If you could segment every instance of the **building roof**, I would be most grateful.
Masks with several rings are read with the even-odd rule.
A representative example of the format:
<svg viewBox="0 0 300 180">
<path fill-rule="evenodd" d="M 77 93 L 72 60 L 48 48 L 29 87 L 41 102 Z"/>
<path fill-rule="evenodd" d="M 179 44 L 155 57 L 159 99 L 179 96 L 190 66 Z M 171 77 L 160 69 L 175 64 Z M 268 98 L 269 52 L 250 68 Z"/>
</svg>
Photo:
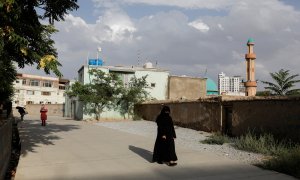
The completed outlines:
<svg viewBox="0 0 300 180">
<path fill-rule="evenodd" d="M 167 70 L 155 67 L 152 68 L 148 68 L 136 66 L 89 66 L 92 68 L 100 68 L 107 69 L 113 71 L 128 72 L 143 71 L 147 71 L 164 72 L 170 72 Z M 88 67 L 87 65 L 83 65 L 78 71 L 79 73 L 84 67 Z"/>
<path fill-rule="evenodd" d="M 254 39 L 253 38 L 249 38 L 247 42 L 247 44 L 250 43 L 254 43 Z"/>
<path fill-rule="evenodd" d="M 207 77 L 206 83 L 206 87 L 207 91 L 218 91 L 218 88 L 216 84 L 212 79 L 208 78 Z"/>
</svg>

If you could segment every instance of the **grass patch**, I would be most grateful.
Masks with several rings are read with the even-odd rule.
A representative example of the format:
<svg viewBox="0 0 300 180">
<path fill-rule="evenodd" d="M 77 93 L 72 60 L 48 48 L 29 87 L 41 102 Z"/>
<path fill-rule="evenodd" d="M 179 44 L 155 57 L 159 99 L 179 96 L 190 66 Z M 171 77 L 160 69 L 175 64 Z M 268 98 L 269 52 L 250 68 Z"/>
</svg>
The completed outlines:
<svg viewBox="0 0 300 180">
<path fill-rule="evenodd" d="M 279 172 L 291 175 L 297 178 L 300 178 L 300 146 L 297 146 L 285 153 L 279 154 L 281 155 L 276 156 L 271 159 L 267 161 L 263 162 L 264 163 L 258 166 L 266 169 L 270 169 Z"/>
<path fill-rule="evenodd" d="M 263 134 L 258 136 L 253 133 L 250 130 L 247 134 L 242 136 L 235 139 L 235 143 L 234 143 L 236 148 L 239 149 L 252 152 L 264 154 L 269 155 L 279 155 L 284 153 L 288 153 L 289 149 L 293 147 L 293 143 L 290 141 L 280 141 L 276 140 L 272 134 Z"/>
<path fill-rule="evenodd" d="M 200 142 L 207 144 L 216 144 L 221 145 L 225 143 L 232 143 L 233 146 L 238 149 L 250 152 L 254 152 L 270 156 L 272 157 L 267 160 L 256 166 L 266 169 L 272 170 L 294 176 L 295 178 L 300 178 L 300 145 L 286 140 L 278 140 L 271 134 L 265 133 L 267 134 L 257 135 L 250 131 L 248 133 L 242 136 L 234 138 L 229 137 L 220 133 L 213 134 L 206 139 Z"/>
<path fill-rule="evenodd" d="M 256 165 L 262 168 L 272 170 L 283 173 L 288 174 L 300 178 L 300 146 L 290 141 L 284 140 L 279 141 L 271 134 L 263 134 L 258 136 L 253 133 L 249 132 L 245 135 L 235 139 L 234 146 L 238 149 L 244 150 L 252 152 L 259 153 L 271 156 L 271 159 L 265 160 L 262 164 Z"/>
<path fill-rule="evenodd" d="M 201 143 L 208 144 L 214 144 L 221 145 L 225 143 L 230 143 L 231 141 L 231 140 L 228 136 L 224 135 L 223 135 L 220 133 L 216 133 L 210 136 L 206 139 L 201 141 Z"/>
</svg>

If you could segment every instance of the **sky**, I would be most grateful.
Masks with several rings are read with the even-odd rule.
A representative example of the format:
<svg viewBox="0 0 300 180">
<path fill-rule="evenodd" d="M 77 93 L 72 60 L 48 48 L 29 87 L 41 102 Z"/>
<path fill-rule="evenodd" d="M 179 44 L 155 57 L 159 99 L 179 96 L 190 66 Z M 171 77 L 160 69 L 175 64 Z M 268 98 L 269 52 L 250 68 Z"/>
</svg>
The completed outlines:
<svg viewBox="0 0 300 180">
<path fill-rule="evenodd" d="M 87 58 L 96 58 L 98 46 L 102 49 L 98 56 L 105 61 L 105 65 L 141 66 L 147 62 L 152 62 L 154 66 L 164 69 L 169 70 L 171 75 L 183 75 L 195 77 L 209 77 L 217 83 L 217 75 L 222 72 L 229 76 L 240 76 L 245 80 L 246 72 L 246 66 L 244 57 L 247 52 L 247 40 L 252 37 L 255 43 L 254 50 L 256 54 L 256 77 L 260 89 L 264 86 L 260 81 L 271 81 L 269 73 L 285 69 L 290 70 L 291 74 L 300 74 L 300 65 L 299 61 L 300 55 L 300 0 L 295 0 L 174 0 L 78 0 L 80 9 L 65 16 L 65 21 L 56 22 L 55 27 L 60 31 L 53 36 L 58 53 L 58 59 L 63 65 L 60 69 L 66 79 L 76 79 L 79 68 L 86 63 Z M 33 66 L 19 71 L 27 73 L 43 74 L 43 72 L 37 72 Z"/>
</svg>

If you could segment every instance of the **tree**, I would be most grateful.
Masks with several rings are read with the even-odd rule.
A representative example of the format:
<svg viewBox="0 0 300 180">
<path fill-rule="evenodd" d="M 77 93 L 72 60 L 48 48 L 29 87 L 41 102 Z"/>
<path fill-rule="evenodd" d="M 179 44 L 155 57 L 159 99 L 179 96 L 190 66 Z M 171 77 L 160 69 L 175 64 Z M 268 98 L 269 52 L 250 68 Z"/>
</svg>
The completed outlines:
<svg viewBox="0 0 300 180">
<path fill-rule="evenodd" d="M 0 85 L 0 102 L 3 102 L 10 99 L 12 96 L 14 92 L 13 85 L 13 81 L 15 80 L 15 76 L 16 72 L 14 67 L 12 63 L 11 62 L 3 61 L 0 58 L 0 80 L 1 78 Z"/>
<path fill-rule="evenodd" d="M 269 91 L 257 91 L 256 94 L 256 96 L 270 96 L 271 94 L 271 92 Z"/>
<path fill-rule="evenodd" d="M 1 79 L 0 86 L 1 101 L 9 100 L 13 94 L 13 81 L 15 80 L 17 75 L 14 64 L 15 63 L 21 68 L 23 68 L 27 65 L 36 65 L 38 69 L 44 69 L 45 74 L 50 74 L 51 70 L 56 75 L 60 77 L 62 75 L 58 68 L 61 65 L 57 59 L 57 52 L 54 46 L 54 42 L 51 38 L 51 35 L 57 31 L 53 25 L 55 21 L 64 20 L 64 15 L 68 14 L 68 11 L 76 10 L 79 6 L 76 4 L 77 0 L 0 0 L 0 75 Z M 44 20 L 49 20 L 48 26 Z"/>
<path fill-rule="evenodd" d="M 95 115 L 95 117 L 98 121 L 100 118 L 100 116 L 104 109 L 112 109 L 113 105 L 116 100 L 120 95 L 122 91 L 122 82 L 116 74 L 112 73 L 106 73 L 100 70 L 93 69 L 88 72 L 93 78 L 92 82 L 84 85 L 79 82 L 77 82 L 71 86 L 71 91 L 66 92 L 70 96 L 77 96 L 84 104 L 84 109 L 85 113 L 91 114 Z"/>
<path fill-rule="evenodd" d="M 290 76 L 289 70 L 280 69 L 279 72 L 271 73 L 270 74 L 272 78 L 275 82 L 274 83 L 266 81 L 262 81 L 262 83 L 266 84 L 269 86 L 265 87 L 266 90 L 270 90 L 273 95 L 293 95 L 298 94 L 300 93 L 300 89 L 292 89 L 295 85 L 295 84 L 300 82 L 300 80 L 295 80 L 295 78 L 299 76 L 299 74 L 291 75 Z"/>
<path fill-rule="evenodd" d="M 57 66 L 61 66 L 57 59 L 57 52 L 54 46 L 54 42 L 51 38 L 51 35 L 57 31 L 53 25 L 55 21 L 64 20 L 64 15 L 68 14 L 68 11 L 76 10 L 79 6 L 76 4 L 77 0 L 0 0 L 0 57 L 1 61 L 6 61 L 7 64 L 14 62 L 16 62 L 20 68 L 24 68 L 25 65 L 37 65 L 38 69 L 42 68 L 48 74 L 52 71 L 58 76 L 62 76 Z M 46 24 L 44 20 L 48 20 L 50 24 Z M 39 22 L 43 21 L 43 23 Z"/>
<path fill-rule="evenodd" d="M 128 118 L 134 114 L 133 112 L 134 110 L 134 105 L 142 102 L 148 99 L 149 98 L 149 94 L 146 90 L 146 89 L 148 86 L 146 80 L 147 76 L 143 76 L 142 78 L 137 78 L 135 77 L 131 78 L 130 83 L 129 81 L 129 86 L 124 88 L 121 96 L 117 103 L 117 104 L 119 107 L 121 113 L 124 117 L 125 119 L 125 114 L 129 115 L 128 116 Z"/>
</svg>

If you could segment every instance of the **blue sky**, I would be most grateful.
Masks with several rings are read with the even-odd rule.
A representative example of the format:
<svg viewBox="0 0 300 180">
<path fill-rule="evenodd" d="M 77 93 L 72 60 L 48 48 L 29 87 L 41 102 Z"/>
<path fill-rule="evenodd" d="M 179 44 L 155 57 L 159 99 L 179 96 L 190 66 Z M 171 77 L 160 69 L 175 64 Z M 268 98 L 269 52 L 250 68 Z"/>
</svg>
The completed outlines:
<svg viewBox="0 0 300 180">
<path fill-rule="evenodd" d="M 277 71 L 282 68 L 291 70 L 293 74 L 300 73 L 300 63 L 298 63 L 300 55 L 300 0 L 241 0 L 237 1 L 232 0 L 121 0 L 78 0 L 80 8 L 76 12 L 72 12 L 66 16 L 65 21 L 54 24 L 59 32 L 53 36 L 59 55 L 59 59 L 63 66 L 61 70 L 66 78 L 72 79 L 77 77 L 77 71 L 86 61 L 87 57 L 94 58 L 96 54 L 97 46 L 103 49 L 100 55 L 105 61 L 106 65 L 136 65 L 150 61 L 154 64 L 158 62 L 158 68 L 168 69 L 172 75 L 186 75 L 196 77 L 203 77 L 207 69 L 207 76 L 216 81 L 218 73 L 222 72 L 230 76 L 239 75 L 245 78 L 246 70 L 244 55 L 247 50 L 246 43 L 249 37 L 254 38 L 255 42 L 254 49 L 257 55 L 256 64 L 257 71 L 256 76 L 258 80 L 270 80 L 269 73 Z M 31 68 L 25 68 L 25 72 L 29 72 Z"/>
</svg>

